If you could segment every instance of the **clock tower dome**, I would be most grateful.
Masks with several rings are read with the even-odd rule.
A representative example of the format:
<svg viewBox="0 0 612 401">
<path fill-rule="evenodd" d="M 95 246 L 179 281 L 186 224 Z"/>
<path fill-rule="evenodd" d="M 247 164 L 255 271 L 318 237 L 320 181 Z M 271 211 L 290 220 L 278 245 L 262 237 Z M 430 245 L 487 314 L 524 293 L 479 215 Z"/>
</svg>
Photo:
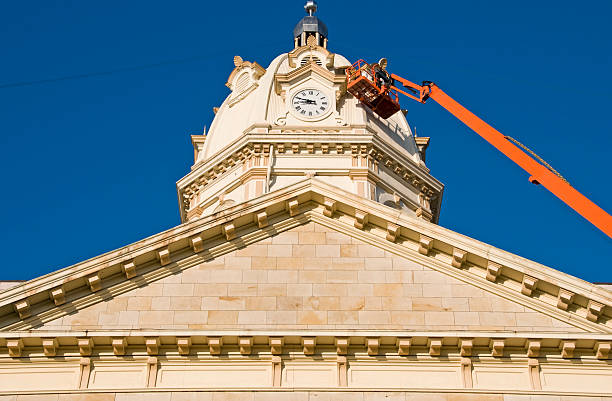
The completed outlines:
<svg viewBox="0 0 612 401">
<path fill-rule="evenodd" d="M 293 31 L 293 49 L 276 57 L 266 68 L 254 61 L 245 61 L 239 56 L 234 57 L 234 65 L 226 84 L 231 92 L 218 109 L 208 132 L 192 136 L 195 158 L 191 171 L 177 183 L 182 222 L 188 221 L 258 197 L 309 178 L 315 177 L 357 196 L 376 201 L 411 215 L 436 223 L 439 215 L 443 189 L 443 185 L 431 175 L 425 163 L 425 151 L 428 139 L 415 137 L 403 113 L 399 112 L 387 119 L 382 119 L 360 104 L 346 89 L 345 69 L 351 65 L 348 59 L 329 50 L 327 26 L 315 14 L 318 4 L 311 0 L 304 5 L 307 15 L 300 20 Z"/>
</svg>

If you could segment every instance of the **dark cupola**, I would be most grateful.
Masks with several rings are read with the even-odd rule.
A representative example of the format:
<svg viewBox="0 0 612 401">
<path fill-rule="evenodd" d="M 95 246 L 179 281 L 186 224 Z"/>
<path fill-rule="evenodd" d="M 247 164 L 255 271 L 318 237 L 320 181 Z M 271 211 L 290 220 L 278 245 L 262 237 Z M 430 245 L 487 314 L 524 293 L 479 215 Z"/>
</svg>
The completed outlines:
<svg viewBox="0 0 612 401">
<path fill-rule="evenodd" d="M 307 14 L 296 26 L 293 31 L 295 48 L 306 45 L 309 37 L 314 36 L 317 45 L 327 48 L 328 34 L 328 30 L 325 24 L 317 17 L 313 15 L 317 10 L 317 3 L 313 0 L 308 0 L 304 7 Z"/>
</svg>

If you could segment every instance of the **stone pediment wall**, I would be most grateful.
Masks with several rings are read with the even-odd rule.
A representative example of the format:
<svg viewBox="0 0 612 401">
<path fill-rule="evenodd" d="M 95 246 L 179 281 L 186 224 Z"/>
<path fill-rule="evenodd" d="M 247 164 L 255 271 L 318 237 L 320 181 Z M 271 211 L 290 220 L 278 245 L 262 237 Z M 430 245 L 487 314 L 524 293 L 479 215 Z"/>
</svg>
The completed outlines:
<svg viewBox="0 0 612 401">
<path fill-rule="evenodd" d="M 297 325 L 299 311 L 305 325 L 327 324 L 328 314 L 324 318 L 303 299 L 289 310 L 289 299 L 281 299 L 281 310 L 275 297 L 294 296 L 289 288 L 302 291 L 300 297 L 363 297 L 363 304 L 352 305 L 356 310 L 332 304 L 323 311 L 359 312 L 347 314 L 348 324 L 379 324 L 367 320 L 375 315 L 381 325 L 394 324 L 391 312 L 437 312 L 440 319 L 437 324 L 446 328 L 455 325 L 455 314 L 450 320 L 448 313 L 479 312 L 458 326 L 479 325 L 500 328 L 485 312 L 518 313 L 530 310 L 555 319 L 586 331 L 609 332 L 608 291 L 453 233 L 430 223 L 405 216 L 375 202 L 365 200 L 314 180 L 308 180 L 243 205 L 236 205 L 207 218 L 195 221 L 84 263 L 7 290 L 0 300 L 0 314 L 4 331 L 40 327 L 61 317 L 68 322 L 83 310 L 89 313 L 106 313 L 110 304 L 120 312 L 150 312 L 147 297 L 183 296 L 189 310 L 198 307 L 200 311 L 247 311 L 245 296 L 270 297 L 268 306 L 255 315 L 259 320 L 266 311 L 266 323 L 275 321 L 274 315 L 284 311 L 287 325 Z M 500 297 L 500 310 L 479 309 L 468 288 Z M 215 308 L 203 302 L 206 292 L 196 293 L 196 285 L 221 288 L 216 300 L 221 307 Z M 507 330 L 514 326 L 545 327 L 531 322 L 504 319 Z M 314 229 L 307 222 L 316 222 L 330 231 L 299 235 L 301 229 Z M 117 297 L 142 298 L 143 306 L 123 306 Z M 163 313 L 143 313 L 143 316 L 158 316 L 167 326 L 172 324 Z M 425 313 L 414 318 L 427 324 Z M 272 243 L 276 241 L 294 241 L 297 232 L 298 243 Z M 86 323 L 93 326 L 100 324 L 89 317 Z M 226 320 L 237 313 L 220 313 Z M 331 238 L 342 236 L 344 243 L 337 243 Z M 465 295 L 456 287 L 467 284 Z M 457 306 L 451 298 L 465 298 Z M 519 306 L 502 305 L 506 299 Z M 427 303 L 418 298 L 438 298 Z M 206 312 L 206 324 L 213 320 Z M 362 293 L 358 292 L 362 284 L 367 284 Z M 237 285 L 245 286 L 242 295 Z M 110 322 L 120 317 L 108 316 Z"/>
<path fill-rule="evenodd" d="M 611 335 L 607 291 L 526 260 L 320 182 L 313 178 L 186 224 L 118 250 L 9 289 L 0 294 L 0 395 L 58 399 L 58 393 L 78 399 L 178 399 L 185 397 L 224 399 L 274 399 L 325 395 L 337 399 L 373 399 L 390 396 L 402 399 L 501 399 L 503 394 L 525 398 L 586 396 L 600 400 L 609 393 Z"/>
<path fill-rule="evenodd" d="M 340 329 L 463 330 L 541 332 L 584 332 L 578 328 L 466 283 L 319 224 L 310 222 L 210 260 L 202 260 L 186 270 L 96 304 L 34 328 L 40 330 L 168 329 Z"/>
</svg>

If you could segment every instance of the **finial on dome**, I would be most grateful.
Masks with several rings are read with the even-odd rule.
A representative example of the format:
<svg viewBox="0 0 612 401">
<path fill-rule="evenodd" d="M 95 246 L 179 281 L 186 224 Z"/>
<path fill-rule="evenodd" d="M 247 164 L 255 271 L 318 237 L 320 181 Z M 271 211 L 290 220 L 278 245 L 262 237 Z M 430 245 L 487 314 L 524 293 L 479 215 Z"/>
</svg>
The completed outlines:
<svg viewBox="0 0 612 401">
<path fill-rule="evenodd" d="M 304 8 L 309 16 L 312 16 L 317 10 L 317 5 L 316 1 L 312 0 L 308 0 L 305 5 Z"/>
<path fill-rule="evenodd" d="M 307 41 L 310 36 L 314 36 L 318 46 L 327 48 L 327 42 L 328 30 L 324 23 L 316 16 L 313 15 L 317 10 L 317 2 L 314 0 L 307 0 L 304 9 L 308 15 L 302 18 L 302 19 L 296 26 L 293 31 L 295 48 L 308 45 Z"/>
</svg>

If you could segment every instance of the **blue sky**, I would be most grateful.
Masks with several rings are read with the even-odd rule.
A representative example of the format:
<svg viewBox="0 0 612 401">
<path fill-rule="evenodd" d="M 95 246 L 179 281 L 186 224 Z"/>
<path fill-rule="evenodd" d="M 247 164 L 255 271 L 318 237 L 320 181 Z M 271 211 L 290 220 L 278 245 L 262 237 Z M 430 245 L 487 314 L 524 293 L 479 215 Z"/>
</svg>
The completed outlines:
<svg viewBox="0 0 612 401">
<path fill-rule="evenodd" d="M 39 1 L 3 2 L 0 17 L 0 134 L 2 193 L 0 200 L 0 239 L 3 261 L 0 279 L 30 279 L 106 252 L 177 225 L 179 221 L 175 182 L 189 171 L 193 155 L 189 137 L 213 121 L 212 108 L 221 104 L 229 90 L 224 86 L 235 54 L 265 66 L 277 55 L 292 48 L 292 29 L 303 15 L 303 0 L 209 2 L 197 1 Z M 328 24 L 331 50 L 351 60 L 389 58 L 389 70 L 415 82 L 430 80 L 501 131 L 526 143 L 561 172 L 573 185 L 605 209 L 612 212 L 611 159 L 612 53 L 612 1 L 437 1 L 345 2 L 320 0 L 318 16 Z M 427 161 L 433 175 L 446 185 L 440 225 L 589 281 L 611 282 L 611 240 L 541 187 L 529 184 L 527 175 L 433 102 L 423 105 L 405 99 L 409 120 L 421 136 L 432 137 Z M 11 84 L 113 71 L 85 78 L 15 86 Z"/>
</svg>

